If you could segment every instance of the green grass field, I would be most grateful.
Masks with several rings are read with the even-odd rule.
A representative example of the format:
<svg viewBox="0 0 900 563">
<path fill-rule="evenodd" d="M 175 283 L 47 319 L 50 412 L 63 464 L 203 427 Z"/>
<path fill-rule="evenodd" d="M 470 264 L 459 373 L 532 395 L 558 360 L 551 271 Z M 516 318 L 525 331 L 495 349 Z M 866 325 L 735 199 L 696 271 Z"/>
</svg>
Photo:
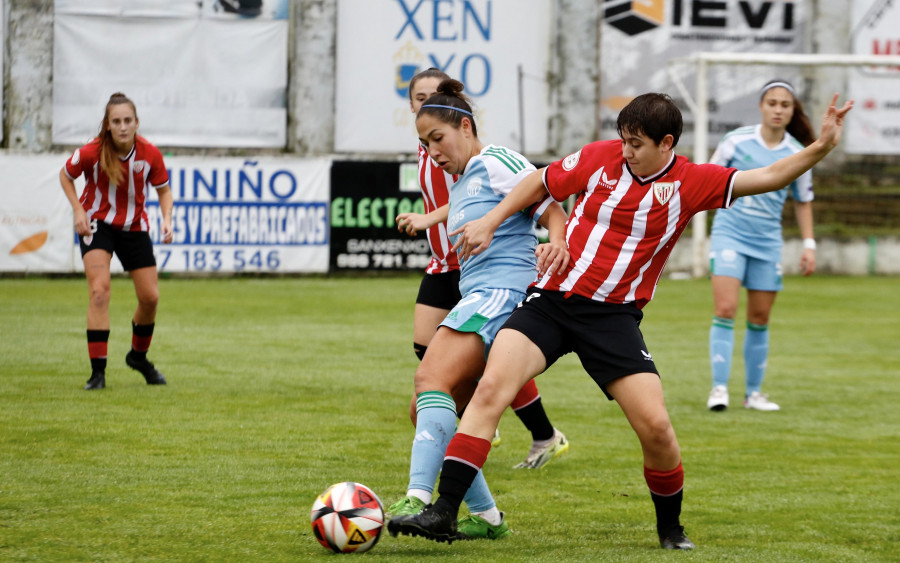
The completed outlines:
<svg viewBox="0 0 900 563">
<path fill-rule="evenodd" d="M 412 351 L 412 308 L 419 277 L 162 280 L 160 312 L 150 357 L 169 379 L 168 387 L 150 387 L 124 364 L 135 297 L 129 279 L 114 279 L 107 390 L 87 393 L 81 389 L 89 374 L 84 331 L 87 291 L 84 279 L 0 278 L 0 561 L 327 561 L 330 556 L 313 538 L 308 520 L 314 497 L 332 482 L 351 480 L 368 484 L 387 505 L 405 493 L 412 430 L 407 413 L 416 361 Z M 783 410 L 776 413 L 747 412 L 740 407 L 744 370 L 738 353 L 731 388 L 732 409 L 716 414 L 704 408 L 710 384 L 707 350 L 711 297 L 707 280 L 663 281 L 641 327 L 662 375 L 669 410 L 682 446 L 686 479 L 683 523 L 698 549 L 688 553 L 663 552 L 656 542 L 652 505 L 643 479 L 639 444 L 615 403 L 608 403 L 574 358 L 566 357 L 537 380 L 551 420 L 570 437 L 571 452 L 537 472 L 511 470 L 525 455 L 531 440 L 511 411 L 501 420 L 502 443 L 491 452 L 485 471 L 501 510 L 505 510 L 514 534 L 507 541 L 443 544 L 384 535 L 372 551 L 357 558 L 416 563 L 424 559 L 483 561 L 859 561 L 900 561 L 900 295 L 897 278 L 788 277 L 771 322 L 772 347 L 765 389 Z"/>
</svg>

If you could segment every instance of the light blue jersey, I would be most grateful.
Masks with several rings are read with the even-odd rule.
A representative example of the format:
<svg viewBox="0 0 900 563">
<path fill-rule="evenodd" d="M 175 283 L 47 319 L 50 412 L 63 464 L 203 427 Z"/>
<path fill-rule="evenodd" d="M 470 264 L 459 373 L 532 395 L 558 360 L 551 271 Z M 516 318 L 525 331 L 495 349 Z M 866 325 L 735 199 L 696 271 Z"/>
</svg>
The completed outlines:
<svg viewBox="0 0 900 563">
<path fill-rule="evenodd" d="M 536 258 L 534 253 L 538 242 L 534 224 L 552 201 L 548 198 L 540 204 L 506 219 L 495 232 L 491 245 L 481 254 L 471 256 L 460 265 L 460 291 L 464 297 L 472 291 L 479 289 L 511 289 L 522 293 L 536 278 Z M 482 217 L 493 208 L 525 177 L 535 171 L 535 167 L 519 153 L 499 146 L 488 145 L 469 161 L 463 173 L 450 189 L 448 231 L 452 232 L 468 222 Z M 455 244 L 460 236 L 451 236 L 451 242 Z"/>
<path fill-rule="evenodd" d="M 812 172 L 807 171 L 795 181 L 781 190 L 757 195 L 738 198 L 731 208 L 716 210 L 711 233 L 711 251 L 726 247 L 747 256 L 771 262 L 780 262 L 783 243 L 781 223 L 783 208 L 790 190 L 791 197 L 800 202 L 813 201 Z M 749 170 L 764 167 L 803 149 L 803 145 L 787 132 L 779 145 L 772 149 L 768 148 L 761 136 L 761 125 L 742 127 L 728 133 L 719 144 L 709 162 L 742 170 Z"/>
</svg>

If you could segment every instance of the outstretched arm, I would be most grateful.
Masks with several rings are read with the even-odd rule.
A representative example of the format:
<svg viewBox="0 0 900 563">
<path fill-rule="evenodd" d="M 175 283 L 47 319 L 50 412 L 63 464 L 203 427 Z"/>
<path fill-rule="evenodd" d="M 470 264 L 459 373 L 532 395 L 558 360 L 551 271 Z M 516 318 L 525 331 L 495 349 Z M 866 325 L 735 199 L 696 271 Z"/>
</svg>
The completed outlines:
<svg viewBox="0 0 900 563">
<path fill-rule="evenodd" d="M 547 191 L 543 184 L 542 176 L 544 169 L 542 168 L 528 175 L 513 188 L 509 194 L 504 197 L 498 205 L 479 219 L 470 221 L 449 234 L 452 236 L 461 235 L 453 247 L 461 260 L 466 260 L 471 255 L 476 255 L 487 249 L 493 237 L 494 231 L 509 217 L 546 197 Z"/>
<path fill-rule="evenodd" d="M 840 141 L 844 118 L 853 106 L 853 100 L 846 102 L 841 109 L 835 108 L 839 94 L 835 94 L 825 114 L 819 138 L 803 150 L 765 167 L 738 173 L 735 179 L 733 193 L 734 197 L 753 195 L 778 190 L 788 185 L 826 156 Z"/>
<path fill-rule="evenodd" d="M 419 231 L 423 231 L 433 226 L 442 222 L 446 222 L 448 216 L 449 204 L 446 204 L 427 214 L 409 213 L 402 213 L 397 216 L 395 220 L 398 226 L 398 230 L 414 237 Z"/>
</svg>

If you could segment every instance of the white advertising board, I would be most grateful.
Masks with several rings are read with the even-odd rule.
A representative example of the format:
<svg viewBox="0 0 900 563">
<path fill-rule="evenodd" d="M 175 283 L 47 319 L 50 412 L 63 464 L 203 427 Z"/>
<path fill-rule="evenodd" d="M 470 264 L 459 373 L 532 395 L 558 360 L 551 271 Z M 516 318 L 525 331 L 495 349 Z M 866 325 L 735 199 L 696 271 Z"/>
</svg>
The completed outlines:
<svg viewBox="0 0 900 563">
<path fill-rule="evenodd" d="M 160 238 L 161 216 L 155 191 L 151 195 L 147 212 L 159 272 L 207 273 L 323 273 L 328 271 L 330 236 L 329 202 L 331 161 L 327 159 L 265 159 L 166 157 L 175 204 L 173 216 L 174 242 L 162 245 Z M 60 273 L 82 271 L 83 267 L 74 229 L 72 209 L 60 186 L 59 172 L 68 155 L 4 155 L 0 156 L 0 174 L 6 185 L 15 187 L 5 190 L 0 210 L 0 271 Z M 120 262 L 113 257 L 112 272 L 122 272 Z M 76 179 L 79 194 L 84 185 L 83 179 Z"/>
<path fill-rule="evenodd" d="M 848 98 L 855 99 L 854 115 L 845 123 L 845 152 L 857 154 L 900 154 L 900 67 L 883 67 L 850 68 Z M 852 53 L 860 55 L 900 55 L 900 5 L 882 0 L 854 0 L 852 10 Z"/>
<path fill-rule="evenodd" d="M 416 134 L 408 97 L 408 81 L 417 72 L 433 66 L 466 84 L 466 94 L 474 101 L 479 137 L 486 142 L 505 146 L 527 153 L 545 152 L 547 141 L 547 78 L 552 25 L 552 2 L 545 0 L 338 0 L 337 26 L 336 119 L 335 146 L 339 152 L 406 153 L 415 152 Z M 520 127 L 519 68 L 523 73 L 524 126 Z"/>
<path fill-rule="evenodd" d="M 81 145 L 97 134 L 107 100 L 113 92 L 123 92 L 135 102 L 143 133 L 159 146 L 281 148 L 286 144 L 287 39 L 286 0 L 278 0 L 284 10 L 267 9 L 253 15 L 218 11 L 219 2 L 102 0 L 60 0 L 55 3 L 53 59 L 53 143 L 67 145 Z"/>
</svg>

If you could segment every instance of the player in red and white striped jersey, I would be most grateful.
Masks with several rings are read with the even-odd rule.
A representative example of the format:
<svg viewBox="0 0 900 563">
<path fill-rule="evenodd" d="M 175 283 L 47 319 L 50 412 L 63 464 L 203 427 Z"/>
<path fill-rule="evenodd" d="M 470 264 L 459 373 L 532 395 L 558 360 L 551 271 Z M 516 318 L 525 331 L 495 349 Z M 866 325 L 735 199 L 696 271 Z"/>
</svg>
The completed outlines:
<svg viewBox="0 0 900 563">
<path fill-rule="evenodd" d="M 109 99 L 97 138 L 72 153 L 59 174 L 62 187 L 73 208 L 75 229 L 78 234 L 90 296 L 87 319 L 87 336 L 92 375 L 84 389 L 104 389 L 109 332 L 110 264 L 114 252 L 133 279 L 138 303 L 132 322 L 132 348 L 126 357 L 126 364 L 142 374 L 149 385 L 166 384 L 165 378 L 146 357 L 154 330 L 158 299 L 157 270 L 150 237 L 146 204 L 150 188 L 157 190 L 162 218 L 162 242 L 171 242 L 173 237 L 172 217 L 173 199 L 169 185 L 168 173 L 159 150 L 137 134 L 139 124 L 134 103 L 123 94 L 115 93 Z M 79 199 L 76 192 L 75 179 L 83 175 L 86 185 Z"/>
<path fill-rule="evenodd" d="M 507 402 L 523 384 L 544 371 L 564 354 L 575 351 L 586 370 L 609 398 L 617 401 L 642 444 L 644 475 L 655 506 L 660 546 L 669 549 L 693 549 L 679 521 L 684 478 L 680 449 L 664 403 L 660 378 L 639 329 L 643 306 L 651 299 L 667 256 L 692 215 L 701 210 L 730 206 L 735 198 L 782 189 L 824 157 L 839 143 L 844 117 L 852 107 L 852 101 L 836 109 L 837 94 L 826 113 L 819 139 L 805 149 L 763 168 L 739 171 L 710 164 L 698 166 L 673 153 L 683 127 L 680 111 L 665 94 L 645 94 L 634 99 L 618 114 L 617 128 L 621 141 L 591 143 L 579 151 L 523 179 L 503 201 L 481 219 L 469 222 L 450 235 L 460 235 L 457 245 L 461 261 L 486 249 L 501 221 L 550 193 L 558 201 L 575 194 L 577 198 L 566 227 L 570 261 L 560 272 L 546 275 L 531 289 L 523 305 L 513 312 L 496 337 L 483 375 L 446 453 L 439 486 L 439 500 L 405 524 L 418 535 L 444 541 L 453 525 L 462 495 L 488 456 L 492 434 Z"/>
</svg>

